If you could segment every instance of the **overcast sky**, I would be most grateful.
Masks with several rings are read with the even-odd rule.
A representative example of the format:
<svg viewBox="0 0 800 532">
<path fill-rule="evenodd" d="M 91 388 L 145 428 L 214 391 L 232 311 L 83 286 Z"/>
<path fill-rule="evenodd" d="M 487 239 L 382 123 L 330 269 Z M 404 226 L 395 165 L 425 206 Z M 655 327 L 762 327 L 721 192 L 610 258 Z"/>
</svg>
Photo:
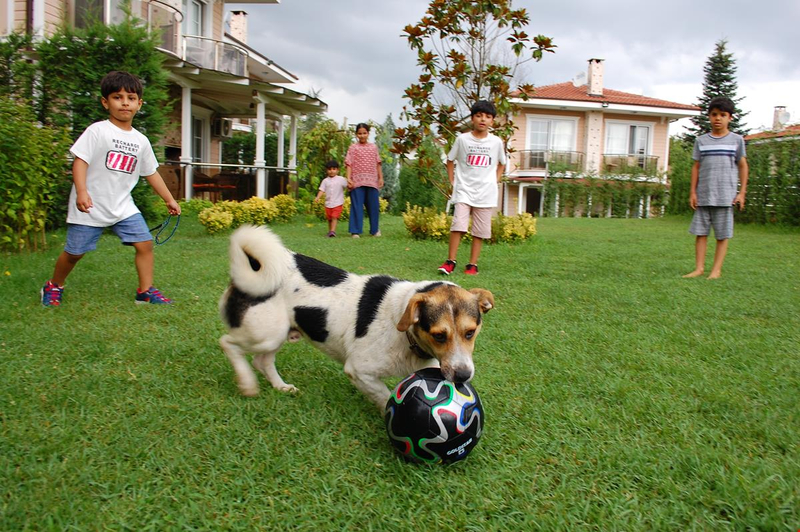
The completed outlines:
<svg viewBox="0 0 800 532">
<path fill-rule="evenodd" d="M 669 0 L 662 2 L 619 0 L 592 1 L 566 0 L 552 1 L 515 0 L 514 8 L 526 7 L 532 19 L 527 33 L 551 36 L 558 48 L 538 63 L 530 63 L 525 81 L 539 86 L 568 81 L 586 68 L 589 57 L 605 59 L 604 87 L 687 104 L 696 103 L 702 91 L 703 68 L 717 41 L 725 38 L 737 64 L 738 91 L 747 126 L 753 130 L 771 127 L 774 107 L 783 104 L 791 114 L 791 123 L 800 123 L 800 0 L 729 0 L 723 3 L 692 0 Z M 346 118 L 349 124 L 370 119 L 381 123 L 390 112 L 396 123 L 400 123 L 404 89 L 416 80 L 420 72 L 415 55 L 401 36 L 403 26 L 417 23 L 425 13 L 429 0 L 281 0 L 281 4 L 226 4 L 228 9 L 243 9 L 248 13 L 249 45 L 301 79 L 292 87 L 303 92 L 320 91 L 320 98 L 328 104 L 328 116 L 340 123 Z"/>
</svg>

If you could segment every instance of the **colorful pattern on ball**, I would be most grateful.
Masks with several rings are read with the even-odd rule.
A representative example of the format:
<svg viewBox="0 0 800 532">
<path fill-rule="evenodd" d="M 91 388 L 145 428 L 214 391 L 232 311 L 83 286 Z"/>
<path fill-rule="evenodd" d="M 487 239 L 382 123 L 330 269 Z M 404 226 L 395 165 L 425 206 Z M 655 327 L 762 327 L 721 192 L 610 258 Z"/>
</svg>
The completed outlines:
<svg viewBox="0 0 800 532">
<path fill-rule="evenodd" d="M 438 368 L 426 368 L 411 375 L 398 384 L 386 406 L 385 417 L 388 435 L 393 446 L 410 461 L 433 463 L 451 463 L 465 458 L 478 442 L 483 428 L 483 410 L 477 393 L 469 383 L 455 383 L 445 380 Z"/>
</svg>

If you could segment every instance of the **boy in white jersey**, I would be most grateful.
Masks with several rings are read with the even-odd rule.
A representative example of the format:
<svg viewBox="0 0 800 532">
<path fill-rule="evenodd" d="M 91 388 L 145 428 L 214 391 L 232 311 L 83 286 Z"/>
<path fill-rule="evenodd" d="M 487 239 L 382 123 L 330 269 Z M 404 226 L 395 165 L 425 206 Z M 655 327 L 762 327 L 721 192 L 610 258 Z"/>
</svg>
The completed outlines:
<svg viewBox="0 0 800 532">
<path fill-rule="evenodd" d="M 448 275 L 454 271 L 456 264 L 456 255 L 463 235 L 467 232 L 470 216 L 472 217 L 472 242 L 469 262 L 465 269 L 465 274 L 478 275 L 477 263 L 484 239 L 491 238 L 491 219 L 498 200 L 498 184 L 501 180 L 506 160 L 505 148 L 501 139 L 489 132 L 496 115 L 495 105 L 487 101 L 478 101 L 471 108 L 472 131 L 459 135 L 448 155 L 447 166 L 448 177 L 453 188 L 451 198 L 455 208 L 451 229 L 449 243 L 448 258 L 439 268 L 439 272 Z"/>
<path fill-rule="evenodd" d="M 106 227 L 111 227 L 124 244 L 134 246 L 139 285 L 135 297 L 135 303 L 171 304 L 153 285 L 154 256 L 152 238 L 145 221 L 132 199 L 131 192 L 140 176 L 144 176 L 154 190 L 165 202 L 170 214 L 179 215 L 181 210 L 157 170 L 158 164 L 149 141 L 145 136 L 132 127 L 132 119 L 141 108 L 143 89 L 141 81 L 130 73 L 112 70 L 101 81 L 101 103 L 109 113 L 108 120 L 94 123 L 87 128 L 70 149 L 75 158 L 73 164 L 73 185 L 69 199 L 67 223 L 68 227 L 65 248 L 57 260 L 52 277 L 40 291 L 42 305 L 49 307 L 60 306 L 66 278 L 86 252 L 96 249 L 96 244 Z"/>
<path fill-rule="evenodd" d="M 744 208 L 749 171 L 744 141 L 740 135 L 729 131 L 728 127 L 735 109 L 733 102 L 727 97 L 716 97 L 709 102 L 708 113 L 712 131 L 696 138 L 693 151 L 694 164 L 691 171 L 690 206 L 695 211 L 689 231 L 696 236 L 696 265 L 693 271 L 683 276 L 689 278 L 701 276 L 704 272 L 708 236 L 712 226 L 717 243 L 709 279 L 719 278 L 727 250 L 729 240 L 733 235 L 733 205 L 738 205 L 740 210 Z M 737 194 L 737 180 L 740 187 Z"/>
</svg>

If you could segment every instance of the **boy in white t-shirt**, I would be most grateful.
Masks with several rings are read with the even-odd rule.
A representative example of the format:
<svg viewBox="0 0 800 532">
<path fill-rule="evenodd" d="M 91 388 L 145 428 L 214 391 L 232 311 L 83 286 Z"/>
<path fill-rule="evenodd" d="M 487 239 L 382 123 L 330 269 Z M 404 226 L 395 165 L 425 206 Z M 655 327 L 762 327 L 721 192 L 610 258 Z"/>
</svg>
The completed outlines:
<svg viewBox="0 0 800 532">
<path fill-rule="evenodd" d="M 108 120 L 94 123 L 87 128 L 70 149 L 75 158 L 73 164 L 73 185 L 70 195 L 67 220 L 68 227 L 65 248 L 57 260 L 52 278 L 40 290 L 42 304 L 47 307 L 60 306 L 66 279 L 80 259 L 89 251 L 96 249 L 96 244 L 106 227 L 111 227 L 124 244 L 134 246 L 139 285 L 135 298 L 135 303 L 168 304 L 172 302 L 153 286 L 154 259 L 152 237 L 145 222 L 130 193 L 142 175 L 166 204 L 170 214 L 179 215 L 181 210 L 157 170 L 158 164 L 149 141 L 145 136 L 132 127 L 132 119 L 141 108 L 143 89 L 141 81 L 130 73 L 112 70 L 101 81 L 101 103 L 109 113 Z"/>
<path fill-rule="evenodd" d="M 318 195 L 316 196 L 315 201 L 320 200 L 324 194 L 325 198 L 325 213 L 329 228 L 328 237 L 335 237 L 337 224 L 343 210 L 344 198 L 344 192 L 348 187 L 347 179 L 339 175 L 339 164 L 336 160 L 331 160 L 326 163 L 326 171 L 327 177 L 320 183 Z"/>
<path fill-rule="evenodd" d="M 448 275 L 455 269 L 457 252 L 463 235 L 468 231 L 470 215 L 472 219 L 472 242 L 469 262 L 464 270 L 466 275 L 478 275 L 477 263 L 484 239 L 491 238 L 491 219 L 498 202 L 498 184 L 501 180 L 506 159 L 505 149 L 502 140 L 490 132 L 496 113 L 494 105 L 487 101 L 478 101 L 471 108 L 472 131 L 458 136 L 447 158 L 447 171 L 452 188 L 451 201 L 455 207 L 450 233 L 448 258 L 439 268 L 439 272 Z"/>
</svg>

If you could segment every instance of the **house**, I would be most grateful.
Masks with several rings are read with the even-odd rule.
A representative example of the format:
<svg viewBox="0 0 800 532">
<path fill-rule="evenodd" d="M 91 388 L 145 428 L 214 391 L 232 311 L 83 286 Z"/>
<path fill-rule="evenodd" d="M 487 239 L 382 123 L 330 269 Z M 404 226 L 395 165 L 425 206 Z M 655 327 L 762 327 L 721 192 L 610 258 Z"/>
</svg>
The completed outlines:
<svg viewBox="0 0 800 532">
<path fill-rule="evenodd" d="M 129 2 L 132 12 L 150 28 L 161 32 L 161 51 L 165 56 L 165 68 L 169 70 L 170 96 L 176 103 L 171 121 L 162 142 L 168 163 L 160 169 L 175 198 L 190 198 L 199 192 L 210 199 L 217 199 L 234 189 L 241 199 L 255 195 L 266 198 L 270 191 L 278 192 L 285 188 L 287 174 L 294 172 L 298 118 L 305 114 L 326 111 L 326 103 L 291 88 L 298 78 L 247 44 L 247 14 L 243 11 L 230 12 L 229 31 L 225 31 L 225 0 L 0 0 L 0 37 L 21 30 L 41 39 L 54 33 L 60 24 L 67 23 L 79 27 L 86 25 L 91 15 L 110 25 L 124 20 L 124 6 Z M 222 166 L 221 161 L 221 142 L 232 134 L 234 123 L 245 124 L 257 132 L 256 160 L 253 165 Z M 277 167 L 265 167 L 263 139 L 268 120 L 278 132 L 281 147 L 288 129 L 290 142 L 289 161 L 285 161 L 279 149 Z M 280 0 L 239 0 L 237 4 L 278 4 Z"/>
<path fill-rule="evenodd" d="M 518 128 L 510 142 L 512 150 L 507 169 L 508 180 L 503 186 L 499 208 L 504 215 L 515 215 L 522 212 L 542 215 L 546 201 L 552 201 L 557 198 L 544 198 L 544 183 L 555 171 L 567 178 L 589 175 L 608 178 L 623 176 L 627 179 L 653 180 L 664 183 L 669 161 L 669 125 L 678 119 L 700 115 L 699 107 L 608 89 L 603 86 L 604 60 L 592 58 L 588 62 L 588 73 L 580 74 L 573 81 L 538 87 L 526 101 L 518 96 L 513 100 L 521 110 L 513 119 Z M 650 209 L 644 208 L 645 217 Z"/>
<path fill-rule="evenodd" d="M 755 145 L 773 142 L 781 142 L 791 140 L 800 140 L 800 124 L 795 124 L 791 125 L 787 124 L 790 117 L 786 110 L 785 106 L 778 106 L 774 107 L 773 125 L 771 130 L 761 132 L 745 136 L 745 143 Z"/>
</svg>

